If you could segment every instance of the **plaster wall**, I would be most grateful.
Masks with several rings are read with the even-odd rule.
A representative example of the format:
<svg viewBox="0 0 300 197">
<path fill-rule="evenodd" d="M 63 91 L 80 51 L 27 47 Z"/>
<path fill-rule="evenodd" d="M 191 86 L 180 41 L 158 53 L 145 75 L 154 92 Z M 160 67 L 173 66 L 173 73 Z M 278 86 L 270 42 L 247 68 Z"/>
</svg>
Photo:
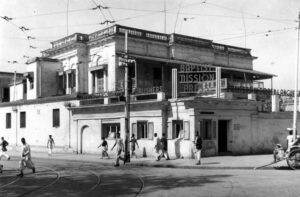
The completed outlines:
<svg viewBox="0 0 300 197">
<path fill-rule="evenodd" d="M 34 104 L 27 105 L 23 105 L 6 107 L 0 107 L 0 119 L 3 120 L 0 125 L 0 135 L 5 137 L 9 142 L 11 146 L 20 146 L 20 138 L 25 137 L 26 141 L 30 144 L 33 150 L 46 151 L 48 135 L 52 135 L 55 141 L 56 146 L 55 151 L 69 151 L 72 149 L 71 144 L 71 138 L 75 137 L 72 136 L 70 131 L 74 129 L 72 123 L 69 128 L 70 115 L 69 112 L 64 105 L 64 102 L 58 102 L 54 103 Z M 53 127 L 53 109 L 59 109 L 60 113 L 60 127 Z M 26 112 L 26 128 L 20 128 L 20 112 Z M 11 113 L 11 128 L 6 128 L 6 113 Z"/>
<path fill-rule="evenodd" d="M 40 62 L 39 72 L 41 73 L 39 76 L 38 82 L 40 82 L 38 86 L 39 89 L 40 87 L 41 95 L 39 96 L 43 97 L 47 97 L 57 95 L 58 86 L 57 77 L 57 71 L 60 67 L 60 63 L 58 62 L 50 62 L 42 61 L 44 62 Z"/>
<path fill-rule="evenodd" d="M 27 87 L 27 99 L 34 99 L 38 98 L 38 89 L 39 91 L 38 83 L 39 85 L 38 76 L 38 66 L 39 62 L 34 62 L 32 63 L 27 65 L 26 70 L 28 72 L 33 72 L 33 88 L 30 87 L 30 83 L 28 79 L 26 79 Z"/>
<path fill-rule="evenodd" d="M 15 88 L 13 85 L 9 87 L 10 89 L 10 102 L 14 101 L 21 100 L 24 98 L 23 93 L 23 84 L 22 83 L 16 84 Z"/>
</svg>

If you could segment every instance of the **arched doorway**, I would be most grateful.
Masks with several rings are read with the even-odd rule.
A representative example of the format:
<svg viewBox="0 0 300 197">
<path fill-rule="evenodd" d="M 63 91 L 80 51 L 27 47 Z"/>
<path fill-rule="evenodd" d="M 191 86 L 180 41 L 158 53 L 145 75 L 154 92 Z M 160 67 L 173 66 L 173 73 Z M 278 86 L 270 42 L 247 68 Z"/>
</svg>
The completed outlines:
<svg viewBox="0 0 300 197">
<path fill-rule="evenodd" d="M 96 148 L 99 146 L 100 140 L 100 136 L 98 136 L 96 132 L 91 129 L 91 127 L 85 125 L 85 126 L 82 127 L 81 132 L 81 148 L 80 153 L 94 153 L 99 152 L 99 149 Z"/>
</svg>

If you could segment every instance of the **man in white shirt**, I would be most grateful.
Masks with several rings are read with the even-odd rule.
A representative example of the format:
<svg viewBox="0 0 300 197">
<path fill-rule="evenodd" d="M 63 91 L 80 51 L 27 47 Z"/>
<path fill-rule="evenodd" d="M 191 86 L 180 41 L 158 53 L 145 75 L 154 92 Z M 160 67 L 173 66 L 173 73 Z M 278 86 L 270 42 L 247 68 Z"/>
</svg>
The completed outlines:
<svg viewBox="0 0 300 197">
<path fill-rule="evenodd" d="M 35 173 L 35 168 L 34 164 L 31 160 L 31 152 L 29 144 L 27 144 L 25 138 L 22 138 L 21 140 L 22 144 L 21 151 L 21 161 L 19 163 L 20 168 L 20 172 L 17 176 L 23 177 L 23 171 L 26 167 L 32 169 L 32 172 Z"/>
<path fill-rule="evenodd" d="M 291 128 L 287 128 L 287 130 L 289 133 L 289 134 L 286 139 L 287 141 L 287 152 L 291 151 L 290 150 L 290 149 L 295 142 L 297 138 L 298 140 L 299 136 L 298 134 L 297 136 L 297 130 L 296 133 L 296 139 L 293 138 L 293 129 Z"/>
<path fill-rule="evenodd" d="M 119 160 L 123 160 L 124 162 L 124 158 L 122 156 L 122 152 L 124 152 L 124 145 L 123 140 L 120 136 L 120 133 L 117 133 L 117 137 L 115 143 L 112 148 L 111 151 L 113 150 L 116 145 L 117 147 L 117 156 L 116 160 L 115 167 L 119 166 Z"/>
</svg>

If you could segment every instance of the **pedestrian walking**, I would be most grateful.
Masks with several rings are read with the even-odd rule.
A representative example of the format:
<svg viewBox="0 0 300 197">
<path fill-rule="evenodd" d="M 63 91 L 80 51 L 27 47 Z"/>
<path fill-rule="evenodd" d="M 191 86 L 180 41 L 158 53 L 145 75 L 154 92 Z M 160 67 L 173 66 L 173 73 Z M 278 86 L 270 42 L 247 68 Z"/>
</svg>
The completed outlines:
<svg viewBox="0 0 300 197">
<path fill-rule="evenodd" d="M 124 149 L 124 144 L 123 140 L 120 136 L 120 133 L 117 133 L 116 138 L 116 140 L 114 145 L 111 150 L 112 151 L 116 145 L 117 149 L 117 153 L 116 162 L 114 166 L 117 166 L 115 167 L 119 166 L 119 160 L 123 160 L 124 162 L 124 158 L 122 156 L 122 152 L 126 151 Z"/>
<path fill-rule="evenodd" d="M 161 142 L 161 146 L 162 152 L 161 157 L 165 157 L 167 161 L 168 159 L 169 161 L 169 156 L 167 150 L 168 146 L 167 142 L 168 144 L 168 141 L 165 135 L 165 133 L 162 134 Z"/>
<path fill-rule="evenodd" d="M 1 146 L 0 157 L 0 161 L 2 157 L 3 156 L 7 158 L 7 160 L 10 160 L 10 157 L 7 153 L 7 146 L 10 144 L 3 138 L 5 137 L 1 137 L 1 141 L 0 146 Z"/>
<path fill-rule="evenodd" d="M 49 138 L 47 144 L 48 152 L 48 156 L 52 156 L 52 149 L 53 149 L 55 145 L 54 138 L 53 140 L 52 135 L 49 135 Z"/>
<path fill-rule="evenodd" d="M 202 139 L 199 135 L 197 131 L 196 134 L 195 143 L 194 141 L 195 145 L 195 154 L 197 161 L 196 165 L 201 165 L 201 159 L 202 143 Z"/>
<path fill-rule="evenodd" d="M 30 145 L 26 143 L 26 142 L 25 138 L 21 138 L 22 145 L 21 150 L 21 161 L 19 162 L 20 172 L 17 176 L 23 177 L 23 172 L 26 167 L 33 170 L 32 171 L 34 174 L 35 172 L 35 166 L 31 159 L 31 152 Z"/>
<path fill-rule="evenodd" d="M 101 159 L 103 159 L 103 157 L 107 157 L 109 160 L 110 158 L 107 152 L 108 150 L 108 144 L 106 140 L 105 141 L 105 137 L 102 137 L 102 143 L 97 147 L 100 148 L 101 146 Z"/>
<path fill-rule="evenodd" d="M 156 161 L 159 161 L 161 157 L 161 151 L 160 153 L 161 149 L 161 141 L 159 137 L 158 138 L 157 133 L 154 133 L 154 148 Z"/>
<path fill-rule="evenodd" d="M 139 149 L 139 146 L 137 142 L 137 139 L 136 139 L 134 134 L 132 134 L 130 142 L 131 144 L 131 156 L 132 158 L 135 154 L 136 159 L 137 157 L 137 156 L 135 152 L 135 146 L 136 144 Z"/>
</svg>

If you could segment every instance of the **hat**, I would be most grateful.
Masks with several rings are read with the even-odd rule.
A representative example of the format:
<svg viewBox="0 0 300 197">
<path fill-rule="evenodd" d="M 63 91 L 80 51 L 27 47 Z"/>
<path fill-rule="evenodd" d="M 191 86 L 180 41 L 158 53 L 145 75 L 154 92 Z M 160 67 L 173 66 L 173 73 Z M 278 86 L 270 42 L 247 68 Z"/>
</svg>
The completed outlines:
<svg viewBox="0 0 300 197">
<path fill-rule="evenodd" d="M 294 129 L 292 128 L 286 128 L 287 131 L 292 131 Z"/>
</svg>

